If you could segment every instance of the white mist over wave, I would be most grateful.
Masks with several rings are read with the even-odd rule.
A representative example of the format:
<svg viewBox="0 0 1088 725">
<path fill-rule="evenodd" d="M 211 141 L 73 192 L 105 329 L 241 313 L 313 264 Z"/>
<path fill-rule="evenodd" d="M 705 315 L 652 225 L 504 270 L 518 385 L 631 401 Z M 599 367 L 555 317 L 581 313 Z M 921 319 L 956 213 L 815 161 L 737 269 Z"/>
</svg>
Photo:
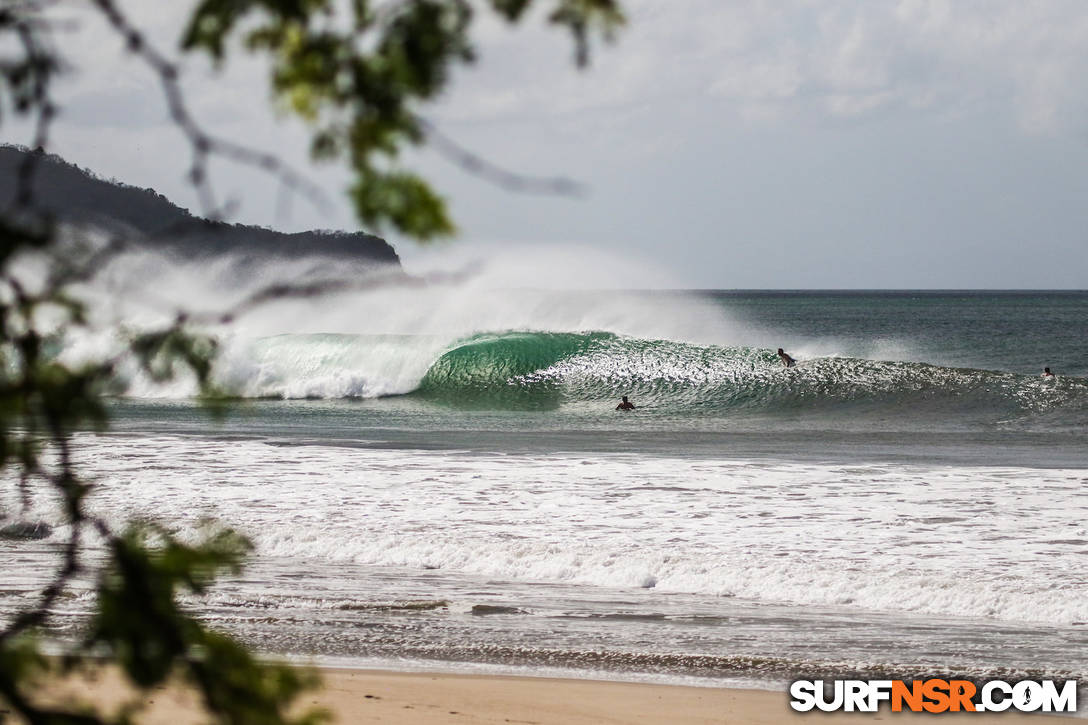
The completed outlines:
<svg viewBox="0 0 1088 725">
<path fill-rule="evenodd" d="M 64 355 L 72 361 L 115 353 L 121 347 L 121 331 L 143 330 L 166 325 L 182 311 L 211 320 L 205 327 L 222 343 L 215 378 L 226 390 L 248 397 L 372 397 L 410 392 L 417 386 L 432 363 L 459 340 L 478 333 L 513 331 L 570 332 L 606 331 L 633 337 L 734 345 L 745 338 L 744 328 L 709 300 L 683 294 L 600 290 L 611 287 L 663 287 L 675 282 L 653 268 L 592 250 L 566 246 L 475 250 L 453 246 L 448 254 L 428 257 L 416 278 L 407 279 L 361 264 L 329 259 L 279 260 L 229 256 L 192 261 L 146 251 L 118 257 L 81 293 L 91 301 L 93 331 L 70 339 Z M 214 320 L 271 284 L 305 285 L 329 280 L 353 287 L 304 298 L 274 299 L 234 317 L 229 324 L 216 324 Z M 122 371 L 128 396 L 141 397 L 187 397 L 196 391 L 191 379 L 155 385 L 139 374 L 130 362 Z"/>
</svg>

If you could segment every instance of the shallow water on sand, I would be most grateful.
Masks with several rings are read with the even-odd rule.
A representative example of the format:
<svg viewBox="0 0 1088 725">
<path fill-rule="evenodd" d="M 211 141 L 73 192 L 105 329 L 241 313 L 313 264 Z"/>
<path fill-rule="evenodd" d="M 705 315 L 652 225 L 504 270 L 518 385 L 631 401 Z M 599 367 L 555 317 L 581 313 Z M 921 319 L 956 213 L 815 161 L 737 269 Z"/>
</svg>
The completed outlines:
<svg viewBox="0 0 1088 725">
<path fill-rule="evenodd" d="M 93 506 L 112 521 L 154 516 L 185 532 L 198 530 L 206 517 L 228 521 L 253 539 L 258 554 L 248 573 L 196 605 L 205 615 L 268 651 L 342 658 L 408 658 L 555 666 L 563 665 L 723 677 L 749 670 L 783 677 L 789 671 L 958 668 L 972 674 L 998 670 L 1085 671 L 1088 612 L 1088 496 L 1084 469 L 868 462 L 815 462 L 612 453 L 513 453 L 368 447 L 307 440 L 161 435 L 87 436 L 78 447 L 101 481 Z M 30 584 L 42 578 L 42 557 L 58 543 L 3 542 L 10 565 L 0 603 L 5 610 L 26 602 Z M 85 602 L 80 596 L 65 605 L 61 628 L 76 627 Z"/>
</svg>

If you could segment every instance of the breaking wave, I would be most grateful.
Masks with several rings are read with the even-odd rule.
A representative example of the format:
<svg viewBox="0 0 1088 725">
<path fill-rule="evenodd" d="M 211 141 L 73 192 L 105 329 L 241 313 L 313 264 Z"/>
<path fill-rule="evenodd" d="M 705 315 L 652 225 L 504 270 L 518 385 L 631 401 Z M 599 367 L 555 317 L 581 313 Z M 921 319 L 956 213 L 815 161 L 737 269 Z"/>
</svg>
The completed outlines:
<svg viewBox="0 0 1088 725">
<path fill-rule="evenodd" d="M 404 395 L 466 409 L 549 409 L 610 400 L 630 394 L 642 408 L 669 413 L 791 412 L 812 409 L 880 410 L 931 414 L 943 411 L 980 412 L 998 416 L 1064 411 L 1088 411 L 1088 382 L 1078 378 L 1047 380 L 1018 374 L 899 361 L 883 361 L 844 357 L 821 357 L 801 361 L 797 368 L 783 369 L 772 349 L 709 345 L 629 337 L 607 332 L 511 332 L 472 335 L 449 345 L 436 336 L 311 334 L 275 336 L 229 347 L 221 365 L 221 383 L 238 396 L 253 398 L 370 398 Z"/>
</svg>

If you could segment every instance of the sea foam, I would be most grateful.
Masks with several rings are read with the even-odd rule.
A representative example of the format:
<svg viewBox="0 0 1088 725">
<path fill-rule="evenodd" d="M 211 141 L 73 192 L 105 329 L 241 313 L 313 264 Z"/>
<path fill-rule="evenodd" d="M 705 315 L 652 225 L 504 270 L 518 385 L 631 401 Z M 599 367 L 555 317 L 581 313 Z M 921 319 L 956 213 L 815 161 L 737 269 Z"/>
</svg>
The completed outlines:
<svg viewBox="0 0 1088 725">
<path fill-rule="evenodd" d="M 263 442 L 165 437 L 87 437 L 78 448 L 102 483 L 90 502 L 97 512 L 118 523 L 130 517 L 158 516 L 183 532 L 196 532 L 208 515 L 232 522 L 255 540 L 258 556 L 328 565 L 344 562 L 451 576 L 700 594 L 796 605 L 1066 625 L 1088 620 L 1085 562 L 1088 548 L 1081 470 L 901 465 L 843 465 L 712 459 L 694 460 L 635 455 L 553 456 L 361 449 L 335 446 L 269 446 Z M 40 515 L 63 537 L 63 522 Z"/>
</svg>

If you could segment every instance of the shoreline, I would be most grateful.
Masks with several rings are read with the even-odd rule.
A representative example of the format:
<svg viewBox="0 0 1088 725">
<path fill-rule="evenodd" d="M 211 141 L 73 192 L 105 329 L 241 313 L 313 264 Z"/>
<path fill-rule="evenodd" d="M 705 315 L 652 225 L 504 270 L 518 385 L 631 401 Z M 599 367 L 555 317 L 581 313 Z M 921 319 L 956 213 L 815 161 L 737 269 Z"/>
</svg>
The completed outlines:
<svg viewBox="0 0 1088 725">
<path fill-rule="evenodd" d="M 816 719 L 828 725 L 878 719 L 932 717 L 928 714 L 894 713 L 885 708 L 876 713 L 796 713 L 790 709 L 786 691 L 624 682 L 570 678 L 357 669 L 319 667 L 323 687 L 303 695 L 298 704 L 301 711 L 313 707 L 326 708 L 337 723 L 390 722 L 408 725 L 516 723 L 522 725 L 595 725 L 602 722 L 620 725 L 652 722 L 678 724 L 732 723 L 758 725 Z M 43 689 L 46 698 L 57 701 L 79 694 L 106 708 L 115 708 L 126 698 L 126 689 L 115 669 L 69 679 Z M 146 725 L 185 725 L 202 721 L 193 696 L 178 686 L 149 691 L 142 699 L 147 707 L 137 721 Z M 1006 713 L 946 713 L 941 718 L 968 718 L 975 725 L 1053 722 L 1058 715 Z"/>
</svg>

